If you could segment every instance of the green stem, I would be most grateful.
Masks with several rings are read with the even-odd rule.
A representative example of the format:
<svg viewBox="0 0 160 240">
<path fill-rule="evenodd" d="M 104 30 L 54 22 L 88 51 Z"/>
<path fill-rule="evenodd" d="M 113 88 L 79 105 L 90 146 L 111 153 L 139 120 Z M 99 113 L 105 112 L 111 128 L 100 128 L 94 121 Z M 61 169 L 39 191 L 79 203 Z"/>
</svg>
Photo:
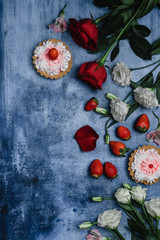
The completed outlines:
<svg viewBox="0 0 160 240">
<path fill-rule="evenodd" d="M 117 230 L 119 229 L 115 229 L 115 231 L 117 235 L 119 238 L 119 239 L 124 240 L 126 239 L 122 236 L 122 234 Z"/>
<path fill-rule="evenodd" d="M 106 18 L 108 16 L 109 16 L 110 13 L 108 13 L 103 16 L 94 20 L 93 22 L 96 24 L 97 24 L 102 20 Z"/>
<path fill-rule="evenodd" d="M 157 119 L 158 120 L 158 124 L 157 129 L 160 129 L 160 119 L 152 110 L 152 112 Z"/>
<path fill-rule="evenodd" d="M 156 70 L 157 67 L 160 66 L 160 63 L 156 66 L 147 74 L 141 79 L 136 83 L 143 83 L 143 82 L 147 76 L 155 70 Z"/>
<path fill-rule="evenodd" d="M 67 3 L 62 10 L 60 14 L 60 17 L 64 15 L 65 9 L 67 7 Z"/>
<path fill-rule="evenodd" d="M 159 219 L 157 219 L 156 224 L 157 232 L 160 237 L 160 232 L 158 227 L 159 223 Z"/>
<path fill-rule="evenodd" d="M 158 236 L 156 231 L 155 230 L 155 229 L 149 218 L 145 208 L 144 205 L 145 204 L 142 204 L 142 208 L 145 215 L 147 219 L 149 225 L 155 234 L 157 236 Z"/>
<path fill-rule="evenodd" d="M 123 100 L 124 103 L 132 93 L 134 90 L 132 90 L 132 91 L 128 93 L 128 94 Z"/>
<path fill-rule="evenodd" d="M 157 61 L 151 64 L 147 65 L 143 67 L 137 68 L 130 68 L 131 72 L 132 71 L 143 69 L 151 66 L 156 64 L 156 63 L 160 62 L 160 60 Z"/>
<path fill-rule="evenodd" d="M 112 44 L 108 50 L 105 54 L 105 55 L 101 57 L 98 61 L 100 64 L 100 65 L 104 65 L 105 61 L 105 60 L 114 46 L 120 38 L 126 29 L 136 16 L 143 4 L 144 0 L 143 0 L 141 4 L 135 13 L 132 17 L 124 27 L 116 38 L 116 39 L 113 44 Z"/>
<path fill-rule="evenodd" d="M 103 197 L 103 200 L 116 200 L 112 197 Z"/>
<path fill-rule="evenodd" d="M 115 233 L 110 229 L 106 227 L 105 227 L 115 238 L 119 240 L 119 239 Z"/>
</svg>

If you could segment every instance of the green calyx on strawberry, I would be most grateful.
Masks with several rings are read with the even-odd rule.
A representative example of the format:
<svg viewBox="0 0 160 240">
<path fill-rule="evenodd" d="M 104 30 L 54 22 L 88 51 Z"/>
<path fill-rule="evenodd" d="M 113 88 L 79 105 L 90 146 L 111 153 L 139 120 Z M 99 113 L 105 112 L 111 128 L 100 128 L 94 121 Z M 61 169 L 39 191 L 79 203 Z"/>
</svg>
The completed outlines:
<svg viewBox="0 0 160 240">
<path fill-rule="evenodd" d="M 111 150 L 115 155 L 124 157 L 126 152 L 127 152 L 131 150 L 130 148 L 126 148 L 125 144 L 121 143 L 123 142 L 114 141 L 110 141 L 110 144 L 109 142 Z"/>
<path fill-rule="evenodd" d="M 104 166 L 104 171 L 107 177 L 113 179 L 117 177 L 117 169 L 112 163 L 108 162 L 106 162 Z"/>
<path fill-rule="evenodd" d="M 136 120 L 135 125 L 135 129 L 141 133 L 144 133 L 149 129 L 150 125 L 149 119 L 147 115 L 145 114 L 141 114 L 143 115 L 139 115 L 141 116 Z"/>
<path fill-rule="evenodd" d="M 118 137 L 124 140 L 129 140 L 131 138 L 131 134 L 128 128 L 127 128 L 123 126 L 119 126 L 117 129 L 117 133 Z"/>
<path fill-rule="evenodd" d="M 86 111 L 91 111 L 96 109 L 98 105 L 98 100 L 94 97 L 92 98 L 86 103 L 85 108 Z"/>
<path fill-rule="evenodd" d="M 103 166 L 100 160 L 98 159 L 97 159 L 93 161 L 90 166 L 89 169 L 91 176 L 95 177 L 96 178 L 100 177 L 103 173 Z"/>
</svg>

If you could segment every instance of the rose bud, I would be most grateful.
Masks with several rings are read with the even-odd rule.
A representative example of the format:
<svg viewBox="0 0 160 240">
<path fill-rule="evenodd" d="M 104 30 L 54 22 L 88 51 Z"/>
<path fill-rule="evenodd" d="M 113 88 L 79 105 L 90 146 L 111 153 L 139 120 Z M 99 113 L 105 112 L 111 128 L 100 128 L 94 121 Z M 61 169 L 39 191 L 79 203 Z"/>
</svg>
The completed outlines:
<svg viewBox="0 0 160 240">
<path fill-rule="evenodd" d="M 78 21 L 75 19 L 69 19 L 70 24 L 69 27 L 71 35 L 75 43 L 80 46 L 84 48 L 84 49 L 96 51 L 97 49 L 98 31 L 98 29 L 95 23 L 90 19 L 83 19 L 79 21 Z"/>
<path fill-rule="evenodd" d="M 79 79 L 82 80 L 91 86 L 92 88 L 97 89 L 102 89 L 102 84 L 106 81 L 107 75 L 105 68 L 97 62 L 96 61 L 94 62 L 87 62 L 81 65 L 78 76 Z"/>
</svg>

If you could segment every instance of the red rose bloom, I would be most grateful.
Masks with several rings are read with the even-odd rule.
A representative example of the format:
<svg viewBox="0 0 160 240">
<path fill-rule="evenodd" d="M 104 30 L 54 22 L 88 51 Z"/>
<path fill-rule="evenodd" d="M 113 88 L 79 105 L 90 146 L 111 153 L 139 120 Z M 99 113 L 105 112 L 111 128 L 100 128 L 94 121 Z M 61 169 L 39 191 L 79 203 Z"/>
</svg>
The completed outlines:
<svg viewBox="0 0 160 240">
<path fill-rule="evenodd" d="M 98 32 L 98 28 L 97 27 L 93 22 L 91 19 L 85 19 L 78 21 L 75 20 L 77 19 L 69 19 L 70 24 L 69 27 L 71 34 L 72 37 L 76 44 L 84 48 L 84 49 L 96 51 L 97 49 Z"/>
<path fill-rule="evenodd" d="M 107 75 L 106 71 L 104 67 L 105 66 L 99 66 L 99 63 L 97 62 L 87 62 L 83 64 L 82 64 L 79 71 L 78 77 L 79 79 L 84 81 L 88 84 L 93 88 L 96 89 L 102 89 L 102 84 L 106 81 Z"/>
</svg>

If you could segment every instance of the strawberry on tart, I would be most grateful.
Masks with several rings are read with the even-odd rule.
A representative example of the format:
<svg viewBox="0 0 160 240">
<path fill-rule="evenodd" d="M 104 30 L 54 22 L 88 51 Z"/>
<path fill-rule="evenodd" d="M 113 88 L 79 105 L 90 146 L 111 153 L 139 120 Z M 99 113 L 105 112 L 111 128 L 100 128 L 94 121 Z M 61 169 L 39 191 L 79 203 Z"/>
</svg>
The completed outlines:
<svg viewBox="0 0 160 240">
<path fill-rule="evenodd" d="M 131 175 L 133 180 L 135 180 L 138 184 L 138 182 L 143 183 L 146 185 L 156 183 L 160 180 L 160 149 L 149 145 L 150 146 L 146 146 L 140 147 L 134 151 L 129 159 L 129 166 L 128 171 L 129 169 L 129 174 Z"/>
<path fill-rule="evenodd" d="M 37 46 L 36 47 L 34 51 L 33 60 L 34 67 L 36 68 L 38 73 L 40 73 L 41 76 L 45 76 L 46 78 L 55 79 L 60 78 L 67 74 L 70 70 L 72 66 L 72 56 L 70 51 L 65 43 L 59 40 L 53 39 L 49 39 L 48 41 L 44 41 Z"/>
</svg>

